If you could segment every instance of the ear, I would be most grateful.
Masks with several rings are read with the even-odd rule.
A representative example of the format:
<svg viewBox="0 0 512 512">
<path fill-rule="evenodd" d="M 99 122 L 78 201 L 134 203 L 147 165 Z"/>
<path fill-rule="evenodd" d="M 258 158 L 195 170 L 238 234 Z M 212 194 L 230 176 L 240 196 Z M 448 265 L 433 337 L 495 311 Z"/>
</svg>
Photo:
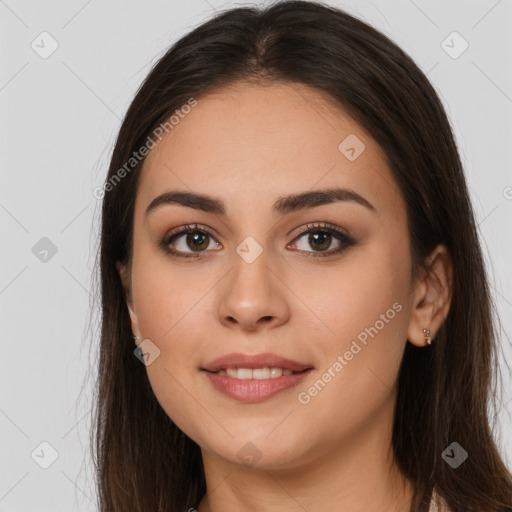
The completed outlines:
<svg viewBox="0 0 512 512">
<path fill-rule="evenodd" d="M 128 266 L 116 260 L 116 267 L 120 277 L 125 294 L 126 302 L 131 322 L 132 330 L 135 336 L 140 336 L 137 316 L 134 310 L 132 292 L 130 271 Z"/>
<path fill-rule="evenodd" d="M 414 300 L 408 332 L 408 341 L 417 346 L 423 346 L 427 345 L 423 329 L 430 329 L 430 336 L 433 341 L 449 311 L 452 296 L 453 270 L 451 256 L 448 250 L 444 245 L 440 244 L 434 250 L 427 259 L 427 271 L 422 271 L 422 275 L 416 284 L 414 292 Z"/>
</svg>

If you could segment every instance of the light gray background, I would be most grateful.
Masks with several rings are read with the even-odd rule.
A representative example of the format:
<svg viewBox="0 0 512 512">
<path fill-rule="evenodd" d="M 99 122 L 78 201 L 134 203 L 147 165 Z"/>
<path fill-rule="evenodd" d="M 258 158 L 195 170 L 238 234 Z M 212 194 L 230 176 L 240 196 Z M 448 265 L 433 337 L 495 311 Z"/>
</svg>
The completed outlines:
<svg viewBox="0 0 512 512">
<path fill-rule="evenodd" d="M 223 2 L 212 0 L 168 1 L 0 0 L 1 45 L 0 90 L 1 125 L 0 254 L 0 303 L 2 323 L 2 338 L 0 417 L 0 508 L 1 512 L 96 510 L 88 437 L 90 425 L 92 355 L 97 342 L 98 318 L 92 319 L 93 331 L 86 331 L 90 308 L 94 304 L 92 272 L 97 243 L 100 202 L 92 195 L 93 188 L 102 184 L 119 124 L 138 87 L 152 65 L 175 40 L 220 9 L 250 2 Z M 512 239 L 510 225 L 512 214 L 512 0 L 450 1 L 401 0 L 383 1 L 329 1 L 364 19 L 394 39 L 426 73 L 441 97 L 455 130 L 475 209 L 501 323 L 502 359 L 511 361 L 510 336 L 512 329 Z M 506 463 L 512 466 L 512 394 L 510 376 L 503 365 L 504 387 L 497 431 Z M 446 53 L 440 43 L 455 30 L 469 43 L 469 48 L 455 60 Z M 45 60 L 30 46 L 46 30 L 58 43 L 58 49 Z M 51 240 L 58 252 L 43 262 L 32 251 L 43 236 Z M 50 461 L 51 450 L 41 443 L 48 442 L 58 453 L 58 459 L 46 470 L 34 461 Z"/>
</svg>

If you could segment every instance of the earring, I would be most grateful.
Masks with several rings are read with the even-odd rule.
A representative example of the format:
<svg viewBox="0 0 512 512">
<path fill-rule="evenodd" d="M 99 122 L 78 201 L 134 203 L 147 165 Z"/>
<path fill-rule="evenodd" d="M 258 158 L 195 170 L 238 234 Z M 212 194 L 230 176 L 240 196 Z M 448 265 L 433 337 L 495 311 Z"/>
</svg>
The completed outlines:
<svg viewBox="0 0 512 512">
<path fill-rule="evenodd" d="M 132 340 L 135 341 L 140 339 L 140 337 L 135 335 L 132 335 Z"/>
<path fill-rule="evenodd" d="M 430 331 L 429 329 L 423 329 L 424 334 L 425 338 L 426 341 L 428 345 L 431 345 L 432 341 L 431 342 Z"/>
</svg>

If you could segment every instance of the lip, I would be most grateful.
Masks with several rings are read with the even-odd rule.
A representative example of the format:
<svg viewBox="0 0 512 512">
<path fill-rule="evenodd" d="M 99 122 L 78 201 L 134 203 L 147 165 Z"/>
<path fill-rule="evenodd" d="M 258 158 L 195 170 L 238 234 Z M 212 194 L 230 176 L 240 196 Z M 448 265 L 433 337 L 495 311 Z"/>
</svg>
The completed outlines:
<svg viewBox="0 0 512 512">
<path fill-rule="evenodd" d="M 222 356 L 205 365 L 200 369 L 209 372 L 216 372 L 222 369 L 231 368 L 245 368 L 252 369 L 269 367 L 270 368 L 275 367 L 290 370 L 294 372 L 303 372 L 304 370 L 313 369 L 312 364 L 304 364 L 280 356 L 272 353 L 251 354 L 235 353 L 231 353 Z M 283 377 L 279 377 L 272 380 L 278 380 Z M 232 379 L 237 381 L 240 379 Z M 261 381 L 266 381 L 266 378 Z"/>
<path fill-rule="evenodd" d="M 203 369 L 201 373 L 205 375 L 216 390 L 231 398 L 244 402 L 261 402 L 274 396 L 283 391 L 296 386 L 314 370 L 310 368 L 298 373 L 274 378 L 264 379 L 242 379 L 232 378 L 226 375 L 221 375 Z"/>
</svg>

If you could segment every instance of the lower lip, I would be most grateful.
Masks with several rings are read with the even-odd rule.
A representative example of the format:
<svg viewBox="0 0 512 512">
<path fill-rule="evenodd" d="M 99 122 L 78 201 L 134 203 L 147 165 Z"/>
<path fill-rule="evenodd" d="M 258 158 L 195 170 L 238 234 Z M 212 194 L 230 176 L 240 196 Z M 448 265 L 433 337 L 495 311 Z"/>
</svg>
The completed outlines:
<svg viewBox="0 0 512 512">
<path fill-rule="evenodd" d="M 206 375 L 214 387 L 220 392 L 230 397 L 243 402 L 259 402 L 268 399 L 281 392 L 295 386 L 311 373 L 312 369 L 290 375 L 284 375 L 279 377 L 266 379 L 238 379 L 203 370 L 200 371 Z"/>
</svg>

